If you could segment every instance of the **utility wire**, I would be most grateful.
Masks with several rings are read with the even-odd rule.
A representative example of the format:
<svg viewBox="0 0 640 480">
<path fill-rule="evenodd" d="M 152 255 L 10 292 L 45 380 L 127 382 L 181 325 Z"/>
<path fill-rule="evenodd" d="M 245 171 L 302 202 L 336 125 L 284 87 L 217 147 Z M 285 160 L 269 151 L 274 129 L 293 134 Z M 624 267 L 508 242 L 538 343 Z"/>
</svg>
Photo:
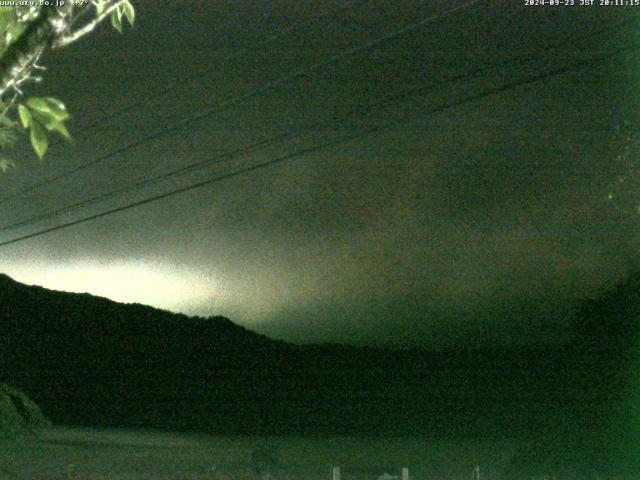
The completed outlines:
<svg viewBox="0 0 640 480">
<path fill-rule="evenodd" d="M 174 81 L 168 85 L 163 85 L 153 90 L 145 95 L 140 96 L 118 109 L 91 122 L 80 128 L 75 130 L 76 133 L 81 133 L 89 131 L 99 126 L 132 110 L 137 109 L 149 102 L 157 98 L 162 97 L 184 85 L 185 80 L 194 80 L 207 77 L 212 70 L 208 68 L 195 73 L 187 78 L 182 78 Z M 222 59 L 221 62 L 228 62 L 239 58 L 250 52 L 267 45 L 281 38 L 291 34 L 305 25 L 316 21 L 324 17 L 332 15 L 337 12 L 331 10 L 299 24 L 274 34 L 258 42 L 252 48 L 246 47 L 238 50 Z M 365 3 L 369 0 L 350 0 L 337 6 L 336 10 L 359 4 Z M 58 140 L 53 145 L 63 142 Z"/>
<path fill-rule="evenodd" d="M 358 137 L 359 133 L 341 136 L 339 139 L 322 143 L 273 159 L 266 161 L 228 173 L 223 174 L 176 189 L 145 198 L 141 200 L 85 217 L 48 228 L 26 235 L 0 242 L 0 247 L 12 244 L 111 215 L 206 186 L 228 179 L 252 172 L 260 170 L 333 146 Z M 617 55 L 624 51 L 639 48 L 640 44 L 627 46 L 605 55 L 595 58 L 578 62 L 501 85 L 476 94 L 467 95 L 455 101 L 430 109 L 425 113 L 432 114 L 438 113 L 464 104 L 508 91 L 520 86 L 537 82 L 552 77 L 588 66 L 592 66 L 603 60 Z M 370 127 L 369 134 L 382 130 L 382 126 Z"/>
<path fill-rule="evenodd" d="M 266 149 L 273 145 L 308 133 L 321 131 L 331 127 L 337 122 L 344 121 L 351 117 L 366 114 L 385 107 L 391 103 L 402 100 L 416 94 L 422 95 L 443 85 L 461 81 L 474 79 L 487 72 L 499 68 L 530 63 L 539 59 L 548 51 L 593 37 L 628 24 L 628 20 L 609 26 L 604 26 L 581 35 L 563 39 L 540 48 L 539 52 L 513 59 L 505 59 L 501 58 L 461 74 L 451 75 L 425 86 L 408 90 L 396 95 L 390 96 L 380 101 L 360 106 L 340 116 L 334 114 L 329 121 L 318 122 L 293 130 L 284 132 L 261 140 L 244 147 L 236 148 L 219 154 L 211 158 L 191 163 L 185 166 L 149 178 L 145 178 L 131 184 L 52 210 L 12 223 L 0 226 L 0 232 L 34 224 L 75 210 L 82 207 L 102 202 L 126 193 L 136 191 L 148 186 L 160 183 L 168 179 L 186 174 L 213 164 L 218 164 L 247 154 Z"/>
<path fill-rule="evenodd" d="M 117 155 L 143 145 L 174 131 L 211 115 L 221 109 L 237 105 L 262 93 L 300 78 L 306 75 L 354 54 L 373 48 L 383 43 L 419 29 L 431 23 L 442 20 L 463 10 L 482 2 L 484 0 L 471 0 L 463 4 L 409 25 L 371 41 L 365 43 L 358 46 L 349 48 L 331 56 L 327 59 L 260 85 L 249 92 L 245 94 L 234 97 L 227 101 L 206 109 L 176 122 L 144 137 L 87 162 L 67 171 L 40 181 L 22 189 L 15 193 L 4 198 L 0 199 L 0 205 L 39 188 L 62 179 L 93 166 Z"/>
</svg>

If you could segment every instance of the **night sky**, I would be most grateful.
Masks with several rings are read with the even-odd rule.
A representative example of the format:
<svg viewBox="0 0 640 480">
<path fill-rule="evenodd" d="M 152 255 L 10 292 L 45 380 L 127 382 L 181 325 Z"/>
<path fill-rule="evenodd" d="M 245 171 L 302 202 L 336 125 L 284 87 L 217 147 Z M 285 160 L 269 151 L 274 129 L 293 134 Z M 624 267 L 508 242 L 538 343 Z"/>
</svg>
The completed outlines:
<svg viewBox="0 0 640 480">
<path fill-rule="evenodd" d="M 614 128 L 625 120 L 637 123 L 640 47 L 636 21 L 640 7 L 525 6 L 523 1 L 485 1 L 341 59 L 248 97 L 255 89 L 454 7 L 463 1 L 328 1 L 272 0 L 139 2 L 135 28 L 120 35 L 107 25 L 83 41 L 45 57 L 46 78 L 27 93 L 61 97 L 73 115 L 69 128 L 76 141 L 54 145 L 41 163 L 25 143 L 15 152 L 19 169 L 0 177 L 0 224 L 11 224 L 315 122 L 327 122 L 358 107 L 440 82 L 422 95 L 410 95 L 368 115 L 356 115 L 325 130 L 305 134 L 268 149 L 232 159 L 32 225 L 0 232 L 2 242 L 325 142 L 330 146 L 273 166 L 123 212 L 0 248 L 0 269 L 17 280 L 54 289 L 87 292 L 127 302 L 139 302 L 189 314 L 224 315 L 253 330 L 290 341 L 441 347 L 564 341 L 568 335 L 568 320 L 576 303 L 614 285 L 637 262 L 639 218 L 627 214 L 628 205 L 606 199 L 622 170 L 617 158 L 620 143 Z M 19 197 L 6 198 L 36 182 L 70 170 L 218 104 L 210 115 Z M 502 85 L 622 49 L 620 53 L 595 63 L 434 113 L 429 111 Z M 500 60 L 503 64 L 471 79 L 444 81 Z M 135 102 L 135 107 L 88 130 L 89 125 Z M 625 184 L 625 199 L 634 199 L 633 182 Z"/>
</svg>

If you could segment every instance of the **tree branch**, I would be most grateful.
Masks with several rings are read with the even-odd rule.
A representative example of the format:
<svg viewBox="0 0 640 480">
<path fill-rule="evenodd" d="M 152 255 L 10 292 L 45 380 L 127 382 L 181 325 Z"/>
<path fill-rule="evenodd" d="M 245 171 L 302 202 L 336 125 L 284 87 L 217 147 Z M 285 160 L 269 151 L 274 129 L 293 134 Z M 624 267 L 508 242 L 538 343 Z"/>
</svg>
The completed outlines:
<svg viewBox="0 0 640 480">
<path fill-rule="evenodd" d="M 73 8 L 73 2 L 66 2 L 65 6 L 55 7 L 42 7 L 38 15 L 29 25 L 15 42 L 10 45 L 0 60 L 0 100 L 4 97 L 9 89 L 15 88 L 27 79 L 35 62 L 44 51 L 51 47 L 56 39 L 64 34 L 70 24 Z"/>
<path fill-rule="evenodd" d="M 124 2 L 124 0 L 117 0 L 107 8 L 100 14 L 96 16 L 93 20 L 74 32 L 66 36 L 60 38 L 54 43 L 53 48 L 61 48 L 75 42 L 84 36 L 90 33 L 104 20 Z"/>
</svg>

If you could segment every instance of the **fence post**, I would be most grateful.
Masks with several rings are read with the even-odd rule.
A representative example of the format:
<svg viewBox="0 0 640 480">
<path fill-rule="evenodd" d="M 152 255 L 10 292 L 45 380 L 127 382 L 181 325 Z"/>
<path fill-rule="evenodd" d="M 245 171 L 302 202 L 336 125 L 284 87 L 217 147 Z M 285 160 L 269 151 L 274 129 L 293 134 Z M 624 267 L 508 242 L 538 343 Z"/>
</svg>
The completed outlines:
<svg viewBox="0 0 640 480">
<path fill-rule="evenodd" d="M 340 467 L 338 466 L 334 466 L 332 469 L 332 480 L 340 480 L 341 475 L 340 474 Z"/>
<path fill-rule="evenodd" d="M 402 467 L 401 474 L 401 479 L 404 480 L 409 480 L 409 469 L 406 467 Z"/>
</svg>

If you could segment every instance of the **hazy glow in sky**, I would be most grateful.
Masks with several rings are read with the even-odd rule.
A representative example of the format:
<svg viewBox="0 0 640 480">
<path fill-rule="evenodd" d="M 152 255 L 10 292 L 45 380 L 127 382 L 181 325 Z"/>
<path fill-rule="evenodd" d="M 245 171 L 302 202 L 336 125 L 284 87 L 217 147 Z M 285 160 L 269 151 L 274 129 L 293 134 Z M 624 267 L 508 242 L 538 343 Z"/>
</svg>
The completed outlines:
<svg viewBox="0 0 640 480">
<path fill-rule="evenodd" d="M 57 290 L 81 293 L 89 293 L 121 302 L 146 304 L 173 311 L 182 311 L 186 305 L 197 305 L 203 302 L 216 302 L 226 296 L 222 287 L 216 284 L 214 278 L 206 278 L 202 275 L 177 270 L 150 263 L 125 262 L 100 264 L 85 262 L 72 264 L 17 266 L 6 268 L 7 273 L 16 280 L 28 284 L 34 284 Z"/>
<path fill-rule="evenodd" d="M 218 2 L 197 2 L 197 10 L 139 1 L 141 23 L 122 37 L 107 29 L 62 55 L 52 55 L 46 82 L 47 95 L 60 96 L 74 113 L 73 128 L 80 129 L 176 80 L 176 73 L 216 72 L 153 99 L 153 108 L 142 107 L 47 153 L 47 163 L 21 162 L 19 169 L 0 176 L 0 199 L 113 151 L 99 168 L 68 176 L 0 205 L 0 227 L 62 209 L 56 219 L 0 233 L 2 241 L 178 188 L 247 165 L 329 142 L 326 148 L 253 172 L 0 249 L 0 270 L 18 281 L 57 290 L 85 292 L 123 302 L 138 302 L 189 315 L 222 315 L 258 333 L 292 341 L 440 346 L 555 342 L 568 332 L 566 319 L 576 303 L 613 287 L 636 262 L 640 216 L 632 220 L 604 196 L 614 181 L 633 171 L 618 162 L 619 142 L 612 133 L 624 117 L 636 122 L 639 105 L 637 56 L 628 52 L 547 78 L 541 75 L 616 49 L 635 33 L 628 9 L 526 9 L 514 2 L 483 16 L 472 9 L 368 49 L 355 51 L 302 77 L 288 75 L 443 11 L 440 2 L 379 2 L 373 10 L 361 1 L 319 20 L 316 2 L 269 2 L 268 16 L 262 2 L 228 2 L 221 17 Z M 309 125 L 333 125 L 221 163 L 193 170 L 197 163 Z M 90 211 L 66 211 L 66 207 L 174 170 L 190 173 L 106 201 Z M 210 121 L 156 137 L 169 125 L 210 110 Z M 304 21 L 304 35 L 277 35 L 257 50 L 255 40 Z M 250 104 L 230 109 L 215 107 L 228 99 L 250 98 Z M 501 87 L 506 89 L 473 101 L 463 100 Z M 142 148 L 120 150 L 150 135 Z M 91 62 L 79 61 L 88 45 L 93 53 Z M 507 87 L 526 78 L 542 81 Z M 176 37 L 185 51 L 175 56 Z M 637 206 L 637 190 L 627 192 Z M 477 67 L 495 65 L 476 75 Z"/>
</svg>

